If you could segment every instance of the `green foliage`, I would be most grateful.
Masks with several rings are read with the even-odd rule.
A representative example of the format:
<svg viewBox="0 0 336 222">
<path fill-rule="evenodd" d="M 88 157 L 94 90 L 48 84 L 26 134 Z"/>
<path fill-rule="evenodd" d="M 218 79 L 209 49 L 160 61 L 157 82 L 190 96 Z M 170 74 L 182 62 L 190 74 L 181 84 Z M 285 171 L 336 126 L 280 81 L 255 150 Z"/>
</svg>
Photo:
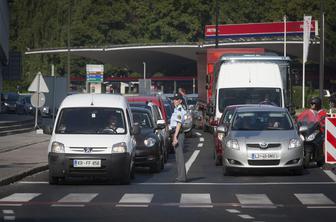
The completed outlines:
<svg viewBox="0 0 336 222">
<path fill-rule="evenodd" d="M 218 4 L 220 24 L 282 21 L 285 13 L 290 21 L 302 20 L 304 15 L 310 15 L 319 20 L 320 6 L 320 0 L 237 0 L 233 1 L 219 0 L 120 0 L 116 1 L 110 0 L 11 0 L 10 4 L 10 46 L 12 50 L 24 52 L 30 49 L 47 48 L 66 48 L 68 43 L 68 29 L 70 33 L 70 45 L 74 47 L 93 47 L 97 46 L 136 43 L 187 42 L 202 42 L 204 38 L 204 27 L 208 24 L 215 24 L 216 1 Z M 32 79 L 39 70 L 44 74 L 50 73 L 50 64 L 56 64 L 56 75 L 65 75 L 67 71 L 67 54 L 55 54 L 51 55 L 24 55 L 22 86 L 26 86 Z M 326 62 L 335 61 L 336 53 L 336 0 L 324 0 L 324 7 L 326 11 Z M 85 64 L 97 61 L 71 56 L 71 74 L 78 76 L 85 76 Z M 137 75 L 132 73 L 132 69 L 123 73 L 119 68 L 106 66 L 105 72 L 108 76 Z"/>
</svg>

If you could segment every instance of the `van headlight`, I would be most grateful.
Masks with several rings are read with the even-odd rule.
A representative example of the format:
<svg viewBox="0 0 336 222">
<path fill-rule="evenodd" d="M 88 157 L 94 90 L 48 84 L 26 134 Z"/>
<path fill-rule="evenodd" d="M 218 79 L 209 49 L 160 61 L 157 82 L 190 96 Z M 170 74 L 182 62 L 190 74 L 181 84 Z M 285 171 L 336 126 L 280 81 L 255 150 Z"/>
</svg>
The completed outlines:
<svg viewBox="0 0 336 222">
<path fill-rule="evenodd" d="M 147 138 L 144 140 L 144 145 L 147 147 L 151 147 L 155 145 L 156 141 L 156 139 L 151 137 Z"/>
<path fill-rule="evenodd" d="M 51 148 L 51 152 L 56 153 L 64 153 L 65 151 L 65 149 L 64 144 L 55 141 L 55 142 L 52 143 Z"/>
<path fill-rule="evenodd" d="M 302 141 L 299 139 L 291 139 L 289 142 L 289 149 L 298 148 L 302 146 Z"/>
<path fill-rule="evenodd" d="M 226 147 L 233 149 L 239 150 L 240 149 L 239 146 L 238 141 L 234 139 L 231 139 L 226 142 Z"/>
<path fill-rule="evenodd" d="M 121 142 L 121 143 L 114 144 L 112 147 L 112 152 L 123 153 L 125 153 L 127 150 L 127 146 L 125 142 Z"/>
</svg>

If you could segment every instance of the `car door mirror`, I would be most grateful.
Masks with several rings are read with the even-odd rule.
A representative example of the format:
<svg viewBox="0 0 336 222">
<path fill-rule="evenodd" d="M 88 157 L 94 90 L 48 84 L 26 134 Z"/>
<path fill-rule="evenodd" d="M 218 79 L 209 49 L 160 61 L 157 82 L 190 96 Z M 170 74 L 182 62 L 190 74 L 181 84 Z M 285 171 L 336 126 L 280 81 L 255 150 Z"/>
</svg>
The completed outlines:
<svg viewBox="0 0 336 222">
<path fill-rule="evenodd" d="M 134 123 L 134 124 L 131 130 L 131 135 L 136 135 L 140 134 L 140 128 L 138 123 Z"/>
<path fill-rule="evenodd" d="M 161 119 L 162 120 L 157 120 L 157 129 L 164 129 L 166 127 L 166 123 L 165 120 Z"/>
<path fill-rule="evenodd" d="M 223 125 L 221 125 L 217 127 L 217 133 L 222 133 L 226 135 L 228 131 L 228 130 L 227 126 Z"/>
</svg>

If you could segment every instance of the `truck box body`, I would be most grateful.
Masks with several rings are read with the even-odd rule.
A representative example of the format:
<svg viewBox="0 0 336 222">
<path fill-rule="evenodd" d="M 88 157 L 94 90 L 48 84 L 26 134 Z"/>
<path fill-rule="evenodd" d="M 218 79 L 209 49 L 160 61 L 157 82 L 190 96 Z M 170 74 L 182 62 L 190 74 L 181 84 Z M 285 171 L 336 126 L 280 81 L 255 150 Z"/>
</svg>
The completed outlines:
<svg viewBox="0 0 336 222">
<path fill-rule="evenodd" d="M 289 100 L 288 75 L 289 59 L 274 55 L 264 55 L 230 55 L 222 56 L 220 60 L 216 63 L 214 75 L 215 85 L 213 92 L 212 101 L 215 106 L 215 119 L 219 119 L 225 107 L 229 105 L 244 104 L 258 104 L 267 100 L 271 104 L 283 107 L 289 104 Z"/>
<path fill-rule="evenodd" d="M 197 79 L 199 99 L 204 102 L 209 103 L 211 100 L 213 89 L 215 86 L 214 72 L 215 64 L 219 61 L 222 56 L 229 54 L 233 55 L 234 54 L 238 55 L 247 54 L 260 54 L 264 53 L 264 48 L 208 48 L 205 52 L 201 52 L 197 54 Z"/>
</svg>

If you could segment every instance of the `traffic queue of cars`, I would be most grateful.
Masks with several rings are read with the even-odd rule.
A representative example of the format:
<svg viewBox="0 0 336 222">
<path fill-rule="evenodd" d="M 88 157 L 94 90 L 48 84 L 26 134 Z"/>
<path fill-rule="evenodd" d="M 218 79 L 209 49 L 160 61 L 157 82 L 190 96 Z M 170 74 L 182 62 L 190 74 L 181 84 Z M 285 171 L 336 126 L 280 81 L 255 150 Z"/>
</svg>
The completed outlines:
<svg viewBox="0 0 336 222">
<path fill-rule="evenodd" d="M 1 93 L 1 112 L 4 113 L 11 113 L 27 115 L 35 115 L 36 109 L 32 104 L 31 101 L 31 94 L 20 94 L 12 92 L 7 92 L 9 93 Z M 38 109 L 38 115 L 42 116 L 43 117 L 47 117 L 51 115 L 50 109 L 48 106 L 44 105 Z"/>
<path fill-rule="evenodd" d="M 56 184 L 68 178 L 85 176 L 94 177 L 105 177 L 108 181 L 119 182 L 122 184 L 128 184 L 133 176 L 135 167 L 147 167 L 151 173 L 157 173 L 161 171 L 168 159 L 168 153 L 173 151 L 168 125 L 173 108 L 170 99 L 157 96 L 139 96 L 125 97 L 120 95 L 104 94 L 78 94 L 66 97 L 63 101 L 57 114 L 54 126 L 50 126 L 44 129 L 45 133 L 52 134 L 48 148 L 49 176 L 49 184 Z"/>
</svg>

